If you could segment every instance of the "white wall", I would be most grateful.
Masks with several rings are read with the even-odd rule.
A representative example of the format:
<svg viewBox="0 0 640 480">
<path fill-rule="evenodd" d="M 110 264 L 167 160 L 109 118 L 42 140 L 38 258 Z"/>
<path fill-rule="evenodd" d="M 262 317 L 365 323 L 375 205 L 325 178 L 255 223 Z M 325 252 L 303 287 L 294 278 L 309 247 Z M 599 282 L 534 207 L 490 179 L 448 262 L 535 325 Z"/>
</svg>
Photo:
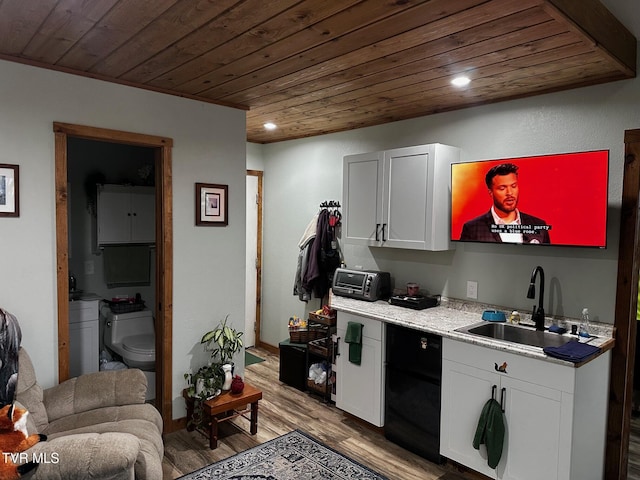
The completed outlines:
<svg viewBox="0 0 640 480">
<path fill-rule="evenodd" d="M 540 264 L 546 272 L 545 311 L 549 314 L 578 317 L 583 307 L 588 307 L 594 320 L 613 323 L 616 284 L 624 131 L 640 127 L 640 79 L 636 79 L 451 112 L 347 132 L 267 145 L 263 147 L 265 170 L 265 199 L 262 340 L 273 345 L 288 337 L 286 322 L 290 315 L 305 316 L 305 305 L 291 294 L 298 250 L 297 243 L 304 229 L 322 201 L 341 198 L 343 155 L 437 142 L 460 147 L 462 160 L 487 159 L 602 149 L 610 149 L 608 234 L 606 250 L 559 247 L 529 247 L 514 245 L 460 244 L 451 252 L 429 252 L 345 246 L 346 264 L 391 271 L 397 286 L 415 280 L 432 293 L 465 299 L 467 279 L 478 281 L 478 301 L 530 312 L 534 302 L 526 297 L 531 270 Z M 319 300 L 314 298 L 306 310 L 318 308 Z"/>
<path fill-rule="evenodd" d="M 263 148 L 262 144 L 248 143 L 246 145 L 247 152 L 246 155 L 246 166 L 247 170 L 253 170 L 264 171 Z"/>
<path fill-rule="evenodd" d="M 20 217 L 0 219 L 0 305 L 17 316 L 22 329 L 23 344 L 31 354 L 39 381 L 45 388 L 57 382 L 57 331 L 54 166 L 54 138 L 52 126 L 55 121 L 169 137 L 173 139 L 173 250 L 174 270 L 173 301 L 173 418 L 183 417 L 185 413 L 180 391 L 184 386 L 183 372 L 204 362 L 199 342 L 202 333 L 213 328 L 228 312 L 233 326 L 244 329 L 244 269 L 237 266 L 244 265 L 246 144 L 245 113 L 241 111 L 8 62 L 0 61 L 0 163 L 20 164 Z M 229 184 L 229 227 L 195 227 L 194 182 Z M 242 371 L 244 361 L 239 357 L 237 363 Z"/>
</svg>

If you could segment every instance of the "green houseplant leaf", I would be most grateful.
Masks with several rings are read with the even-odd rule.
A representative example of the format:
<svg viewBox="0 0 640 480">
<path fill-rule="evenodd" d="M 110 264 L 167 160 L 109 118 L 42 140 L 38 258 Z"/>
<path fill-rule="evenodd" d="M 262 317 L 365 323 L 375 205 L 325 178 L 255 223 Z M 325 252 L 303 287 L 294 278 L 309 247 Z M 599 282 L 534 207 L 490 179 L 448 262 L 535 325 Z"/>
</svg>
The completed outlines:
<svg viewBox="0 0 640 480">
<path fill-rule="evenodd" d="M 243 333 L 227 325 L 228 314 L 216 328 L 204 334 L 201 339 L 201 344 L 203 344 L 205 349 L 210 352 L 212 360 L 218 360 L 221 364 L 230 363 L 234 355 L 242 349 L 243 345 L 242 337 Z"/>
</svg>

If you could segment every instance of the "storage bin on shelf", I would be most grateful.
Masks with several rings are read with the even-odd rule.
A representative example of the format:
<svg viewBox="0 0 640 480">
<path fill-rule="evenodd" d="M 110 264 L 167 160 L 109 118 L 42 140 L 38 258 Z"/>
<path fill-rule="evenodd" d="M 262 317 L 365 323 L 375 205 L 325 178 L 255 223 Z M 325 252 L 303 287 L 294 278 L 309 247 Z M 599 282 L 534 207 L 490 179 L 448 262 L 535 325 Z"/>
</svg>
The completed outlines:
<svg viewBox="0 0 640 480">
<path fill-rule="evenodd" d="M 321 325 L 315 325 L 311 324 L 304 328 L 290 327 L 289 329 L 290 343 L 307 343 L 313 340 L 321 338 L 327 335 L 327 328 Z"/>
<path fill-rule="evenodd" d="M 141 300 L 136 301 L 105 301 L 109 306 L 110 310 L 115 314 L 129 313 L 133 312 L 142 311 L 145 307 L 145 302 Z"/>
<path fill-rule="evenodd" d="M 330 363 L 326 361 L 321 361 L 310 366 L 309 373 L 307 380 L 307 388 L 308 390 L 319 394 L 326 398 L 328 394 L 331 380 L 331 367 Z M 320 383 L 317 383 L 318 379 L 321 379 Z"/>
<path fill-rule="evenodd" d="M 309 312 L 309 322 L 316 323 L 329 326 L 335 326 L 337 322 L 337 316 L 335 312 L 329 315 L 314 313 L 316 312 Z"/>
<path fill-rule="evenodd" d="M 323 396 L 327 395 L 327 382 L 322 383 L 317 385 L 313 379 L 307 379 L 307 386 L 308 390 L 319 394 Z"/>
<path fill-rule="evenodd" d="M 318 338 L 320 339 L 313 340 L 308 343 L 308 351 L 313 354 L 324 357 L 328 359 L 332 358 L 333 348 L 333 342 L 330 337 Z"/>
</svg>

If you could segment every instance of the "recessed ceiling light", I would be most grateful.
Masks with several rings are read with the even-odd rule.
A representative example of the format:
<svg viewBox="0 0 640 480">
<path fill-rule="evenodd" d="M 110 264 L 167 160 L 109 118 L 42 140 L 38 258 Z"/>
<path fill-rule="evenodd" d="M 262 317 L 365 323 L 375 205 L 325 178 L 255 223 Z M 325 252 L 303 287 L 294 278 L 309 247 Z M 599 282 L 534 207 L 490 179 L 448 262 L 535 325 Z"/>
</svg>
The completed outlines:
<svg viewBox="0 0 640 480">
<path fill-rule="evenodd" d="M 271 122 L 268 122 L 263 125 L 266 130 L 273 130 L 277 128 L 276 124 L 275 124 Z"/>
<path fill-rule="evenodd" d="M 459 76 L 454 78 L 451 82 L 454 86 L 459 87 L 463 87 L 469 84 L 471 80 L 468 77 L 464 76 Z"/>
</svg>

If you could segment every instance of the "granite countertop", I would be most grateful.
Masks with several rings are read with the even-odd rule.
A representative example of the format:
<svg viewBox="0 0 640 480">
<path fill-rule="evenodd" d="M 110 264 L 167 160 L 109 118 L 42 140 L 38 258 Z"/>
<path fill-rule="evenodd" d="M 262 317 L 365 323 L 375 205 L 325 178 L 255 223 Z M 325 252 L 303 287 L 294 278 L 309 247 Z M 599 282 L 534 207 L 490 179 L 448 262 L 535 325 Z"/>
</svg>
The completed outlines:
<svg viewBox="0 0 640 480">
<path fill-rule="evenodd" d="M 581 366 L 576 364 L 548 356 L 540 347 L 519 344 L 456 331 L 458 329 L 482 322 L 481 314 L 485 310 L 501 310 L 508 314 L 512 309 L 473 302 L 467 302 L 456 299 L 442 298 L 439 306 L 422 310 L 418 310 L 392 305 L 385 301 L 369 302 L 330 294 L 330 306 L 337 310 L 436 334 L 453 339 L 564 365 L 571 366 Z M 601 354 L 614 347 L 613 325 L 590 322 L 590 332 L 597 337 L 588 343 L 601 348 Z M 580 323 L 580 319 L 560 318 L 546 318 L 546 325 L 556 324 L 569 330 L 571 324 Z M 531 323 L 531 315 L 521 313 L 522 323 Z"/>
</svg>

